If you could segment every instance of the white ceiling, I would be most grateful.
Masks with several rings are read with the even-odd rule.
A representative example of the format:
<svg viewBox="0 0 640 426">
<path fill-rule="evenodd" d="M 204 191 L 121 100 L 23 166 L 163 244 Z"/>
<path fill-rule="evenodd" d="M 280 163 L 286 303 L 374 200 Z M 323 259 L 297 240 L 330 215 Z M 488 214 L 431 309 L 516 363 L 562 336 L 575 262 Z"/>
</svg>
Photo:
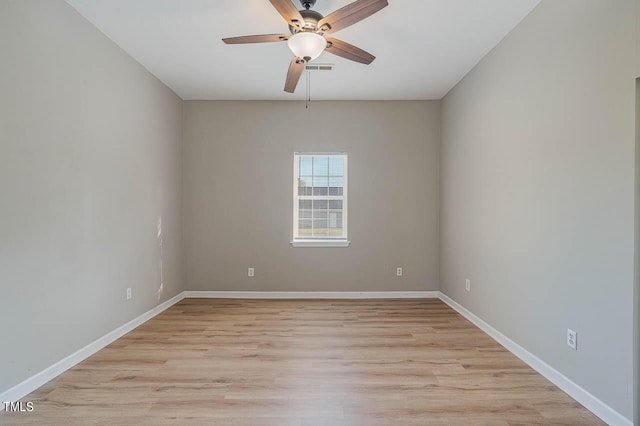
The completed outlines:
<svg viewBox="0 0 640 426">
<path fill-rule="evenodd" d="M 301 79 L 295 94 L 286 94 L 283 89 L 286 73 L 293 55 L 284 42 L 247 45 L 226 45 L 220 40 L 224 37 L 258 34 L 288 33 L 287 24 L 267 0 L 65 0 L 111 39 L 185 100 L 271 100 L 275 99 L 302 100 L 305 96 L 305 74 Z M 334 71 L 311 73 L 311 97 L 316 100 L 384 100 L 441 99 L 459 80 L 538 4 L 540 0 L 389 0 L 389 6 L 372 16 L 332 35 L 372 53 L 378 58 L 370 65 L 358 64 L 325 52 L 314 63 L 335 63 Z M 318 0 L 314 9 L 325 15 L 347 4 L 353 0 Z"/>
</svg>

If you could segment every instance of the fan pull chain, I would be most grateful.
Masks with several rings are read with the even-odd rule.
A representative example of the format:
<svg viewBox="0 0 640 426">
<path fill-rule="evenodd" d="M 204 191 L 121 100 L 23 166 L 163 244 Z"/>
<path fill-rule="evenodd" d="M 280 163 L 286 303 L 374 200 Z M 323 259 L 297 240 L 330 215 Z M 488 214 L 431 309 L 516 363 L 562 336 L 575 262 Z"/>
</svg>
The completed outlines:
<svg viewBox="0 0 640 426">
<path fill-rule="evenodd" d="M 309 103 L 311 102 L 310 93 L 310 80 L 311 70 L 307 69 L 307 73 L 306 90 L 306 109 L 310 108 L 309 107 Z"/>
</svg>

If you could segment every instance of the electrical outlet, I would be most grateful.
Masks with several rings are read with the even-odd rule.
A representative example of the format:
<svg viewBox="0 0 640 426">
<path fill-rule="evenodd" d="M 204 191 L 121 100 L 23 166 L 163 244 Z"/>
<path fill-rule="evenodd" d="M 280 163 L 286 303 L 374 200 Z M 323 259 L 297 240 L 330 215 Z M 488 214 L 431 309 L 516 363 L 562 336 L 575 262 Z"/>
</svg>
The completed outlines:
<svg viewBox="0 0 640 426">
<path fill-rule="evenodd" d="M 468 292 L 470 292 L 470 288 L 471 282 L 470 284 L 470 279 L 465 279 L 465 290 Z"/>
<path fill-rule="evenodd" d="M 131 288 L 127 288 L 126 291 L 126 299 L 128 300 L 132 299 L 132 290 Z"/>
<path fill-rule="evenodd" d="M 248 270 L 248 277 L 254 277 L 255 272 L 253 267 L 249 267 Z"/>
<path fill-rule="evenodd" d="M 577 350 L 577 332 L 574 331 L 570 329 L 567 329 L 567 339 L 566 341 L 568 346 L 575 350 Z"/>
<path fill-rule="evenodd" d="M 401 267 L 397 267 L 396 272 L 396 276 L 400 277 L 401 276 L 403 275 L 403 268 Z"/>
</svg>

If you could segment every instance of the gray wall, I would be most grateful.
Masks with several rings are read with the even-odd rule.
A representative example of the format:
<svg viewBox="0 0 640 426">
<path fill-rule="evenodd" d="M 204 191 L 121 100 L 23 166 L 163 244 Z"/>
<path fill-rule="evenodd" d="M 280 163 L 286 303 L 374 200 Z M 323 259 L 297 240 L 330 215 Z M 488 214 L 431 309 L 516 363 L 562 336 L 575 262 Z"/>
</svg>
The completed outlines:
<svg viewBox="0 0 640 426">
<path fill-rule="evenodd" d="M 634 360 L 634 395 L 640 396 L 640 79 L 640 40 L 640 0 L 635 0 L 636 10 L 636 69 L 635 74 L 636 78 L 636 115 L 635 176 L 635 268 L 634 291 L 634 326 L 633 330 L 634 340 L 633 356 Z M 640 424 L 640 398 L 636 398 L 636 402 L 634 405 L 634 424 Z"/>
<path fill-rule="evenodd" d="M 184 108 L 184 177 L 183 220 L 185 236 L 185 274 L 189 290 L 318 291 L 405 291 L 438 290 L 439 133 L 440 102 L 314 102 L 308 110 L 299 102 L 226 102 L 188 101 Z M 349 155 L 349 238 L 352 242 L 349 248 L 294 248 L 289 243 L 292 238 L 292 189 L 293 155 L 297 151 L 346 151 Z M 404 277 L 395 277 L 395 266 L 404 266 Z M 247 278 L 248 266 L 255 267 L 255 278 Z"/>
<path fill-rule="evenodd" d="M 300 102 L 186 102 L 181 100 L 61 0 L 0 1 L 0 7 L 0 313 L 4 341 L 0 355 L 0 393 L 183 290 L 181 263 L 184 257 L 188 290 L 408 291 L 440 289 L 624 415 L 631 417 L 630 377 L 632 345 L 634 67 L 633 56 L 633 3 L 629 0 L 616 3 L 589 1 L 543 2 L 444 99 L 440 148 L 440 102 L 317 102 L 307 111 Z M 293 151 L 348 151 L 350 159 L 349 249 L 291 248 Z M 160 248 L 156 234 L 158 218 L 162 217 L 164 289 L 160 292 Z M 573 352 L 563 343 L 567 326 L 578 331 L 579 351 Z M 125 288 L 133 287 L 134 300 L 125 301 Z M 464 278 L 472 279 L 472 292 L 464 292 Z M 256 268 L 256 278 L 245 277 L 248 265 Z M 395 277 L 395 266 L 404 266 L 404 278 Z"/>
<path fill-rule="evenodd" d="M 565 1 L 543 1 L 444 98 L 442 108 L 441 290 L 481 318 L 628 418 L 633 417 L 631 397 L 634 236 L 634 30 L 635 14 L 633 1 Z M 578 351 L 573 351 L 564 342 L 567 327 L 578 331 Z M 471 292 L 464 291 L 464 278 L 471 278 Z"/>
<path fill-rule="evenodd" d="M 63 1 L 0 1 L 0 322 L 3 326 L 0 356 L 0 392 L 4 391 L 155 306 L 182 291 L 181 272 L 181 137 L 182 101 Z M 159 295 L 159 243 L 156 235 L 158 217 L 162 216 L 164 236 L 164 292 Z M 132 286 L 134 299 L 126 302 L 125 289 Z"/>
<path fill-rule="evenodd" d="M 634 326 L 633 330 L 634 340 L 634 345 L 633 349 L 634 357 L 634 395 L 640 395 L 640 78 L 636 78 L 636 133 L 635 156 L 635 266 L 634 289 Z M 640 402 L 637 401 L 634 406 L 634 424 L 640 424 Z"/>
</svg>

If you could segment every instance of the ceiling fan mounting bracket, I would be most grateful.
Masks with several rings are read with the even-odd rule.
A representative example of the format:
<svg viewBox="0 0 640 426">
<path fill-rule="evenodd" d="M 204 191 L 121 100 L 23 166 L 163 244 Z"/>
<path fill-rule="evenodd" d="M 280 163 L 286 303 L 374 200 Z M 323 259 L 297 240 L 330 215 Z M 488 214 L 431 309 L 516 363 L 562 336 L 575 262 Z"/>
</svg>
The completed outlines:
<svg viewBox="0 0 640 426">
<path fill-rule="evenodd" d="M 300 3 L 303 5 L 301 6 L 307 10 L 308 10 L 314 6 L 316 2 L 316 0 L 300 0 Z"/>
</svg>

